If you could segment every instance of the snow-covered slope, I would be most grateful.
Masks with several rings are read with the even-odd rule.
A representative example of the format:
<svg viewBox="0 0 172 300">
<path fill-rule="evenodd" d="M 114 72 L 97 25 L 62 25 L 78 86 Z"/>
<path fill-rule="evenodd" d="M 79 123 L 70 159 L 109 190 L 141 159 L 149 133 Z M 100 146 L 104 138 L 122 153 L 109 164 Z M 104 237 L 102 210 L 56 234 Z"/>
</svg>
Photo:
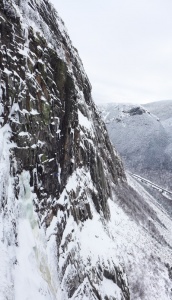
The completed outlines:
<svg viewBox="0 0 172 300">
<path fill-rule="evenodd" d="M 65 300 L 69 299 L 86 300 L 108 300 L 171 299 L 172 282 L 171 277 L 171 252 L 172 242 L 171 235 L 172 221 L 151 196 L 133 179 L 128 176 L 128 183 L 120 158 L 112 147 L 104 124 L 92 101 L 90 85 L 77 52 L 73 47 L 67 34 L 63 23 L 48 0 L 0 0 L 1 36 L 0 66 L 1 70 L 0 91 L 0 221 L 0 263 L 0 300 L 19 300 Z"/>
<path fill-rule="evenodd" d="M 162 121 L 155 115 L 155 111 L 150 112 L 142 106 L 138 106 L 130 104 L 108 104 L 108 105 L 101 107 L 103 117 L 106 124 L 112 142 L 118 150 L 124 161 L 125 166 L 134 173 L 142 175 L 156 183 L 164 186 L 170 188 L 172 187 L 171 181 L 172 159 L 170 135 L 170 130 L 167 130 L 167 126 L 164 126 L 166 120 Z"/>
<path fill-rule="evenodd" d="M 164 101 L 160 101 L 144 104 L 143 105 L 144 107 L 153 114 L 157 116 L 161 121 L 164 121 L 170 118 L 171 118 L 172 114 L 172 100 L 162 100 Z"/>
<path fill-rule="evenodd" d="M 144 105 L 145 108 L 155 115 L 157 115 L 160 120 L 160 121 L 164 128 L 168 137 L 168 145 L 166 148 L 165 152 L 171 157 L 172 157 L 172 100 L 167 100 L 169 101 L 160 101 L 147 104 Z"/>
</svg>

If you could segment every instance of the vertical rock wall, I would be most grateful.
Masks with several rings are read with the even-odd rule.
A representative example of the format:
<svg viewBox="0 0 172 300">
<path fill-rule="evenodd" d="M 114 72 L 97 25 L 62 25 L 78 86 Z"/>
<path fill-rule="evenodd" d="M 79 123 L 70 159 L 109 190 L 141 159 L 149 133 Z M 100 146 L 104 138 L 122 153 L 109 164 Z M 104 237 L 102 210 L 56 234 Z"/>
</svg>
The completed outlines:
<svg viewBox="0 0 172 300">
<path fill-rule="evenodd" d="M 100 258 L 98 255 L 94 262 L 89 253 L 85 259 L 82 255 L 80 236 L 86 220 L 93 220 L 98 213 L 102 228 L 106 227 L 106 223 L 110 218 L 108 200 L 112 195 L 112 185 L 126 180 L 121 162 L 111 146 L 105 127 L 98 114 L 91 98 L 91 87 L 76 50 L 72 46 L 63 24 L 54 9 L 47 0 L 13 1 L 0 0 L 0 21 L 1 43 L 0 58 L 1 80 L 0 92 L 1 112 L 0 119 L 1 129 L 7 126 L 11 136 L 10 161 L 10 175 L 13 179 L 13 189 L 16 203 L 26 195 L 26 187 L 29 183 L 31 198 L 36 215 L 37 225 L 31 225 L 32 229 L 37 228 L 44 228 L 44 232 L 48 245 L 53 235 L 54 252 L 47 254 L 49 258 L 54 257 L 55 266 L 51 264 L 51 270 L 55 268 L 58 275 L 56 286 L 59 299 L 83 299 L 84 295 L 88 299 L 109 299 L 102 288 L 103 280 L 110 280 L 115 286 L 118 295 L 117 299 L 129 299 L 128 287 L 121 268 L 113 262 L 111 258 Z M 3 197 L 2 206 L 8 213 L 8 197 Z M 17 239 L 17 224 L 16 226 L 16 247 L 23 247 Z M 23 172 L 28 172 L 24 180 L 29 182 L 23 184 Z M 14 218 L 19 218 L 14 212 Z M 48 279 L 45 280 L 50 288 Z M 52 270 L 51 278 L 55 274 Z"/>
</svg>

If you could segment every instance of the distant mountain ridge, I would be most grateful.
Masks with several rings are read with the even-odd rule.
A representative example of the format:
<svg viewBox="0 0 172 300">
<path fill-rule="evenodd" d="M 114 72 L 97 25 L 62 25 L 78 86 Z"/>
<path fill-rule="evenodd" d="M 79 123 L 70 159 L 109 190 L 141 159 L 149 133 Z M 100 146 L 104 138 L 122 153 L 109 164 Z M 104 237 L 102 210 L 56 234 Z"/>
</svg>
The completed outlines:
<svg viewBox="0 0 172 300">
<path fill-rule="evenodd" d="M 119 104 L 111 103 L 100 107 L 101 112 L 109 133 L 112 142 L 118 150 L 124 161 L 125 166 L 130 170 L 162 185 L 169 188 L 172 188 L 171 175 L 172 177 L 172 117 L 172 101 L 162 101 L 143 105 L 127 104 Z"/>
<path fill-rule="evenodd" d="M 150 112 L 158 117 L 162 121 L 164 121 L 168 119 L 168 118 L 172 118 L 172 100 L 164 100 L 160 101 L 154 102 L 143 104 L 141 105 L 148 110 Z"/>
</svg>

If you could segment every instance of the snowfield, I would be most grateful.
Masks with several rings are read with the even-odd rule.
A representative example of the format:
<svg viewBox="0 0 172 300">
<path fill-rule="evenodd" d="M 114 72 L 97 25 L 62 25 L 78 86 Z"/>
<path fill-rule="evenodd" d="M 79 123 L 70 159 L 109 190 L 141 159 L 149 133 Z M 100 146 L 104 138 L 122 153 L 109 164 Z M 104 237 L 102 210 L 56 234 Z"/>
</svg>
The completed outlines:
<svg viewBox="0 0 172 300">
<path fill-rule="evenodd" d="M 109 223 L 97 212 L 91 199 L 86 199 L 91 205 L 92 218 L 83 223 L 77 224 L 72 216 L 68 220 L 59 249 L 60 249 L 59 271 L 63 269 L 71 249 L 76 257 L 84 272 L 90 272 L 90 265 L 96 269 L 98 264 L 111 268 L 115 265 L 124 268 L 129 285 L 132 300 L 144 299 L 151 300 L 172 299 L 172 284 L 170 272 L 172 264 L 171 248 L 172 244 L 172 221 L 164 210 L 157 204 L 156 200 L 148 194 L 140 184 L 128 175 L 128 182 L 131 187 L 138 192 L 142 199 L 151 209 L 147 211 L 150 224 L 140 219 L 139 223 L 122 208 L 114 191 L 113 198 L 108 200 L 111 217 Z M 0 129 L 2 143 L 0 148 L 1 158 L 1 188 L 0 193 L 2 198 L 5 193 L 8 206 L 5 212 L 1 208 L 1 241 L 0 296 L 2 300 L 8 295 L 8 299 L 26 300 L 40 299 L 66 299 L 65 283 L 71 272 L 76 272 L 76 269 L 67 269 L 61 286 L 58 286 L 56 280 L 60 274 L 55 266 L 57 265 L 56 242 L 55 238 L 58 225 L 61 221 L 62 213 L 59 211 L 56 217 L 54 217 L 48 229 L 41 227 L 37 215 L 34 210 L 33 202 L 37 201 L 36 195 L 31 191 L 29 173 L 25 171 L 20 175 L 19 182 L 20 190 L 19 199 L 15 198 L 13 191 L 13 178 L 10 174 L 9 163 L 9 151 L 14 145 L 9 142 L 10 133 L 9 126 Z M 62 205 L 69 205 L 68 196 L 72 191 L 76 191 L 79 183 L 80 188 L 85 185 L 92 187 L 91 178 L 88 172 L 83 169 L 75 172 L 69 179 L 65 190 L 58 202 Z M 102 277 L 97 287 L 101 292 L 102 297 L 113 297 L 123 300 L 120 288 L 112 280 Z M 93 299 L 89 290 L 90 282 L 85 279 L 71 299 Z M 152 221 L 155 227 L 155 237 L 151 234 Z M 66 236 L 70 242 L 65 246 Z M 152 210 L 156 217 L 152 219 Z M 138 203 L 141 207 L 144 203 Z M 14 224 L 12 229 L 10 224 Z M 92 283 L 96 279 L 92 278 Z M 159 237 L 156 232 L 159 231 Z"/>
</svg>

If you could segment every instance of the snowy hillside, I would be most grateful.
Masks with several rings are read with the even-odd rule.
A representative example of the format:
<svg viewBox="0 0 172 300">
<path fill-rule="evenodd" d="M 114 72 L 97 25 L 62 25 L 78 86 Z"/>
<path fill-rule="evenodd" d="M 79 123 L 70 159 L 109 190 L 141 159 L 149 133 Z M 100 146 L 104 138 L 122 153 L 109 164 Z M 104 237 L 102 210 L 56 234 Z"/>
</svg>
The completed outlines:
<svg viewBox="0 0 172 300">
<path fill-rule="evenodd" d="M 172 117 L 172 100 L 164 100 L 162 101 L 155 102 L 144 104 L 143 105 L 144 107 L 153 114 L 157 116 L 161 121 L 164 121 Z"/>
<path fill-rule="evenodd" d="M 171 157 L 172 157 L 172 100 L 167 100 L 169 101 L 160 101 L 147 104 L 144 105 L 144 107 L 157 116 L 160 120 L 160 121 L 164 128 L 168 137 L 168 145 L 166 148 L 165 152 Z"/>
<path fill-rule="evenodd" d="M 1 38 L 0 63 L 1 74 L 0 83 L 0 251 L 0 273 L 0 300 L 9 300 L 140 300 L 172 300 L 172 259 L 171 255 L 172 243 L 172 221 L 165 210 L 144 189 L 137 181 L 125 173 L 121 160 L 111 144 L 104 124 L 92 100 L 90 84 L 76 49 L 73 47 L 62 21 L 48 0 L 0 0 Z M 157 135 L 163 130 L 156 118 L 152 117 L 158 131 Z"/>
<path fill-rule="evenodd" d="M 111 140 L 124 160 L 124 166 L 132 172 L 140 175 L 152 181 L 165 187 L 172 188 L 171 180 L 172 160 L 172 154 L 171 139 L 172 137 L 170 129 L 167 125 L 171 121 L 168 119 L 163 121 L 156 115 L 154 110 L 151 112 L 144 107 L 130 104 L 117 104 L 110 104 L 100 107 L 104 121 L 105 121 Z M 148 107 L 152 104 L 149 104 Z"/>
</svg>

